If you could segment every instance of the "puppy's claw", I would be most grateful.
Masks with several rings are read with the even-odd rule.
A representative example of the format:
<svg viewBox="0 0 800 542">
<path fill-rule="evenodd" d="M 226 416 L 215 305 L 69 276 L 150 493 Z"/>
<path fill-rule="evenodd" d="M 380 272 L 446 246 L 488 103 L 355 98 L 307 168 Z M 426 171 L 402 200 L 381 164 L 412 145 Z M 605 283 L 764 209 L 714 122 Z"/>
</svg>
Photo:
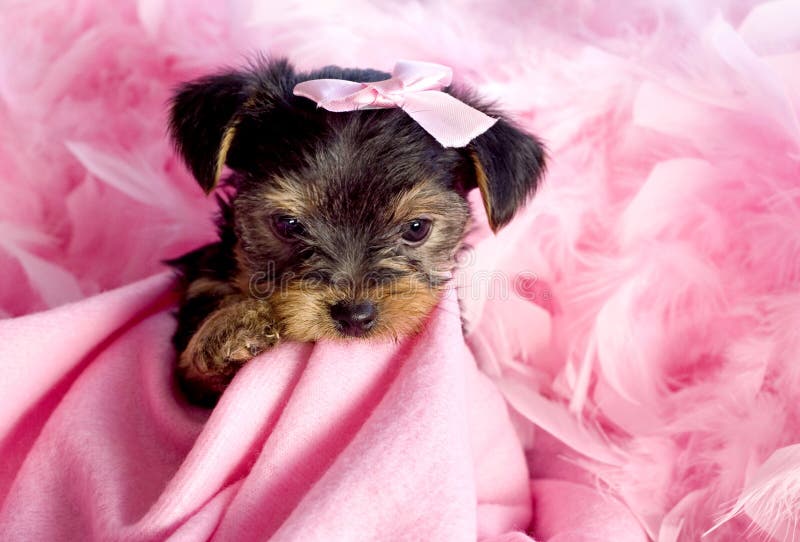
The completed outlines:
<svg viewBox="0 0 800 542">
<path fill-rule="evenodd" d="M 209 316 L 203 323 L 180 356 L 178 367 L 178 377 L 181 387 L 192 402 L 211 407 L 243 364 L 276 344 L 278 336 L 274 328 L 271 312 L 266 304 L 257 300 L 248 299 L 223 308 Z"/>
</svg>

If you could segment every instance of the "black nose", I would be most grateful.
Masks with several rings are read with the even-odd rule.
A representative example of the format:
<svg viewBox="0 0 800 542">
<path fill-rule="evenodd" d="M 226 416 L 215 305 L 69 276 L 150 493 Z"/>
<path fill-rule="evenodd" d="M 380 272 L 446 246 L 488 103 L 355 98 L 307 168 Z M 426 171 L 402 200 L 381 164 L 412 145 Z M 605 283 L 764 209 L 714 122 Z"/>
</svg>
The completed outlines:
<svg viewBox="0 0 800 542">
<path fill-rule="evenodd" d="M 374 326 L 377 315 L 377 308 L 374 303 L 369 301 L 357 302 L 341 301 L 331 306 L 330 311 L 331 316 L 343 334 L 356 337 L 363 335 Z"/>
</svg>

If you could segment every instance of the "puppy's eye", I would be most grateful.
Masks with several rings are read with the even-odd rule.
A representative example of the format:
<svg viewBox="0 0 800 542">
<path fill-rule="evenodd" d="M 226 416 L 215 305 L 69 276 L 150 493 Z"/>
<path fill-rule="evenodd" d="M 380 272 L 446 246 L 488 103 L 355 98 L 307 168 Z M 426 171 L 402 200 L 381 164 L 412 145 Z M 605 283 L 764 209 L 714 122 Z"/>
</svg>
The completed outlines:
<svg viewBox="0 0 800 542">
<path fill-rule="evenodd" d="M 407 223 L 402 235 L 402 239 L 408 244 L 414 246 L 420 245 L 426 240 L 430 233 L 432 224 L 431 220 L 424 218 L 417 218 Z"/>
<path fill-rule="evenodd" d="M 287 240 L 297 236 L 303 234 L 304 230 L 302 225 L 298 219 L 294 217 L 283 215 L 275 215 L 272 220 L 273 228 L 276 234 L 280 237 Z"/>
</svg>

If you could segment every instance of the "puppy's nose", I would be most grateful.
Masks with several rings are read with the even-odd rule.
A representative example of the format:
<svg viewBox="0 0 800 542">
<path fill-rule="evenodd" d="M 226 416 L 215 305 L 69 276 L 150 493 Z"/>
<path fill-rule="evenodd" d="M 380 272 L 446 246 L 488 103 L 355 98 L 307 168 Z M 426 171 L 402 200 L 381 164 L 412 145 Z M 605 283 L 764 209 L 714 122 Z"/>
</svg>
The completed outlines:
<svg viewBox="0 0 800 542">
<path fill-rule="evenodd" d="M 377 315 L 377 307 L 370 301 L 357 302 L 345 301 L 341 301 L 331 306 L 330 311 L 332 319 L 337 323 L 341 332 L 346 335 L 356 337 L 363 335 L 374 326 Z"/>
</svg>

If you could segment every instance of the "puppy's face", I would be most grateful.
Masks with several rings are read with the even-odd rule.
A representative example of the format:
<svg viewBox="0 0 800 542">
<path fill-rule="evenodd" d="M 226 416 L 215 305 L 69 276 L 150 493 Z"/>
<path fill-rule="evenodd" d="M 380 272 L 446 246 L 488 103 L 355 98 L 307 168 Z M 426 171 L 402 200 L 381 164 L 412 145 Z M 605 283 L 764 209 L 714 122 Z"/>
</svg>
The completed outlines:
<svg viewBox="0 0 800 542">
<path fill-rule="evenodd" d="M 505 224 L 534 188 L 543 168 L 543 150 L 536 140 L 502 121 L 464 149 L 444 148 L 398 108 L 332 114 L 291 93 L 298 81 L 320 78 L 339 78 L 358 81 L 374 81 L 390 77 L 380 72 L 331 68 L 299 76 L 284 60 L 255 66 L 252 70 L 213 76 L 183 86 L 173 102 L 171 129 L 178 147 L 204 189 L 212 189 L 225 163 L 235 172 L 226 182 L 232 189 L 232 223 L 237 238 L 236 254 L 239 271 L 235 281 L 254 296 L 268 298 L 288 339 L 310 341 L 325 337 L 401 336 L 416 332 L 437 303 L 467 226 L 468 210 L 464 195 L 470 188 L 479 187 L 493 228 Z"/>
<path fill-rule="evenodd" d="M 340 134 L 332 137 L 346 140 L 328 142 L 335 152 L 308 156 L 304 166 L 242 180 L 233 204 L 240 249 L 239 264 L 254 295 L 268 295 L 286 336 L 295 340 L 314 340 L 321 337 L 400 335 L 414 332 L 435 305 L 463 235 L 468 215 L 464 200 L 452 188 L 453 174 L 423 166 L 413 149 L 393 147 L 389 141 L 363 141 Z M 405 171 L 393 166 L 405 162 Z"/>
</svg>

